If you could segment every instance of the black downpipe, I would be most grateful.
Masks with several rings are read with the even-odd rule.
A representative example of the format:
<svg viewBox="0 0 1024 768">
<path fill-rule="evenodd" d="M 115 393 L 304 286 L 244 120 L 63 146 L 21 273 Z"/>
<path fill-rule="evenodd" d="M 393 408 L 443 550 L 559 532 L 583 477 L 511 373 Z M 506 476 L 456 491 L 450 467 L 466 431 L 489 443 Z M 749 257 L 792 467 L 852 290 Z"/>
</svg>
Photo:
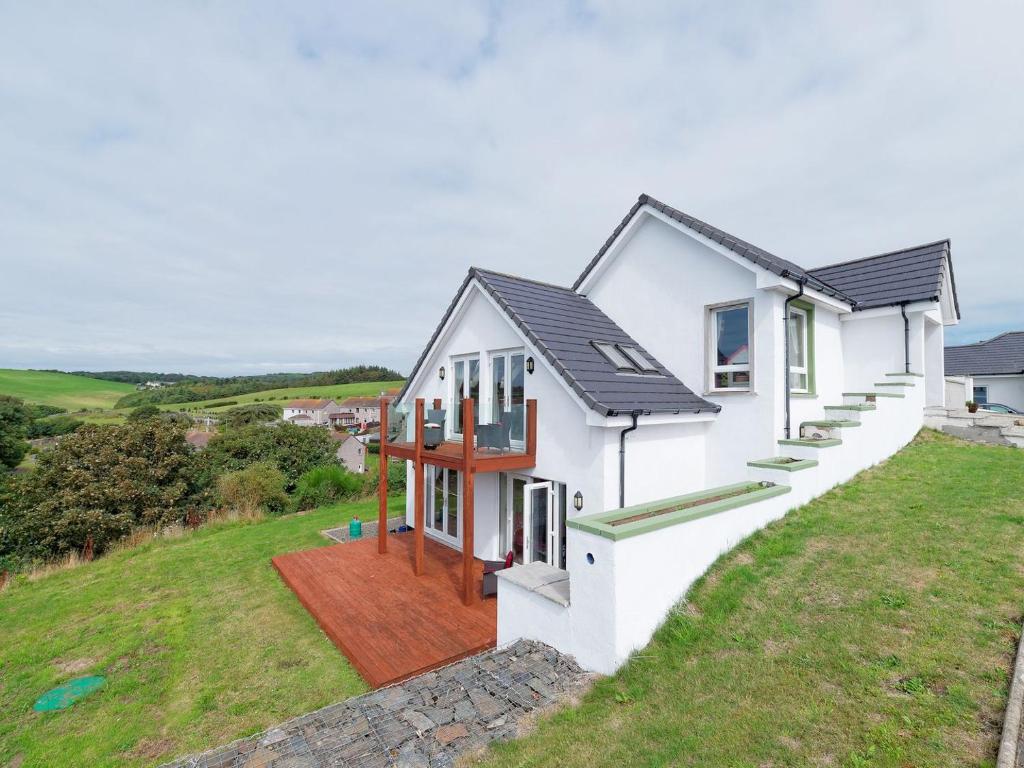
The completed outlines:
<svg viewBox="0 0 1024 768">
<path fill-rule="evenodd" d="M 906 303 L 901 303 L 901 312 L 904 322 L 904 335 L 905 357 L 905 372 L 909 374 L 910 372 L 910 330 L 909 319 L 905 311 Z"/>
<path fill-rule="evenodd" d="M 625 486 L 625 457 L 626 435 L 630 432 L 638 429 L 638 418 L 643 412 L 639 410 L 635 410 L 631 412 L 632 422 L 631 426 L 623 429 L 620 434 L 619 465 L 620 474 L 619 491 L 619 508 L 624 508 Z"/>
<path fill-rule="evenodd" d="M 783 331 L 784 335 L 784 366 L 785 398 L 785 438 L 790 440 L 791 432 L 791 393 L 790 370 L 790 353 L 788 329 L 789 325 L 789 311 L 790 303 L 804 295 L 804 290 L 806 279 L 800 279 L 798 283 L 798 293 L 786 299 L 784 305 Z"/>
</svg>

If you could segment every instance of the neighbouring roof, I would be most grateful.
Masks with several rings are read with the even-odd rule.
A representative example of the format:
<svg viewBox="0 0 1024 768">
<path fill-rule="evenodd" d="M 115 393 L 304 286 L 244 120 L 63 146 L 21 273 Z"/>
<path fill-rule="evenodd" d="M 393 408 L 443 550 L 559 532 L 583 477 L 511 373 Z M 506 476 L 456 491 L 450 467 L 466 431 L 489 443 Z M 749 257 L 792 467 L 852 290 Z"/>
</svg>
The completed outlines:
<svg viewBox="0 0 1024 768">
<path fill-rule="evenodd" d="M 949 375 L 979 375 L 1024 374 L 1024 331 L 1015 331 L 1001 334 L 989 340 L 961 346 L 950 346 L 945 348 L 945 373 Z"/>
<path fill-rule="evenodd" d="M 628 414 L 635 410 L 647 413 L 681 413 L 718 412 L 721 407 L 698 396 L 670 372 L 636 341 L 587 298 L 567 288 L 471 267 L 466 278 L 413 369 L 406 384 L 408 389 L 469 284 L 476 280 L 580 398 L 591 408 L 602 415 Z M 655 366 L 659 375 L 624 375 L 617 372 L 593 345 L 592 340 L 636 346 Z"/>
<path fill-rule="evenodd" d="M 198 449 L 202 449 L 206 448 L 210 440 L 214 435 L 215 433 L 211 432 L 197 431 L 188 431 L 185 437 L 186 441 L 194 448 Z"/>
<path fill-rule="evenodd" d="M 293 409 L 321 409 L 333 402 L 329 399 L 297 399 L 288 403 L 285 407 Z"/>
<path fill-rule="evenodd" d="M 856 309 L 861 310 L 918 301 L 937 300 L 941 297 L 943 284 L 943 266 L 948 264 L 954 308 L 958 318 L 960 313 L 954 284 L 949 239 L 812 269 L 810 273 L 834 286 L 856 301 Z"/>
<path fill-rule="evenodd" d="M 755 264 L 785 278 L 803 281 L 812 288 L 830 296 L 853 303 L 844 293 L 796 264 L 773 254 L 668 205 L 646 194 L 641 194 L 633 206 L 574 283 L 573 290 L 577 290 L 631 220 L 642 207 L 647 205 L 701 235 Z"/>
<path fill-rule="evenodd" d="M 355 436 L 347 432 L 330 431 L 329 434 L 331 438 L 343 444 L 350 440 L 356 440 Z"/>
<path fill-rule="evenodd" d="M 379 398 L 371 397 L 350 397 L 343 401 L 340 406 L 345 408 L 360 407 L 379 407 L 380 402 Z"/>
</svg>

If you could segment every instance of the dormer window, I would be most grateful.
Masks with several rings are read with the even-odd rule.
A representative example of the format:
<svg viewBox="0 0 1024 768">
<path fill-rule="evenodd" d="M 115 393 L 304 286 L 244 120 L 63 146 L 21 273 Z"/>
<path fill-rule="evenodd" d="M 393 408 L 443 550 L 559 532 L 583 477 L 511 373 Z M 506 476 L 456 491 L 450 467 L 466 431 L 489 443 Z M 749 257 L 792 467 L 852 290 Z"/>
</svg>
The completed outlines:
<svg viewBox="0 0 1024 768">
<path fill-rule="evenodd" d="M 619 373 L 634 374 L 658 374 L 658 368 L 637 348 L 630 345 L 596 341 L 591 341 L 592 345 L 614 366 Z"/>
</svg>

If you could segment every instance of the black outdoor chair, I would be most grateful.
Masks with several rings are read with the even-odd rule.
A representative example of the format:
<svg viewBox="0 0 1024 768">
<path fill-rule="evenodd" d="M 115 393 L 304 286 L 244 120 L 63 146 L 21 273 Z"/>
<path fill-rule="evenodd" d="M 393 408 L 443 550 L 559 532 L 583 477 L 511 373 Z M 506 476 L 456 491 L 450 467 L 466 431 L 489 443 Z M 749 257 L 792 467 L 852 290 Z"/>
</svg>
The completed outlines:
<svg viewBox="0 0 1024 768">
<path fill-rule="evenodd" d="M 477 437 L 477 449 L 487 448 L 502 451 L 511 450 L 510 435 L 513 421 L 511 412 L 503 412 L 502 420 L 498 423 L 477 425 L 475 429 Z"/>
<path fill-rule="evenodd" d="M 426 411 L 425 418 L 425 422 L 423 434 L 424 448 L 429 449 L 434 449 L 443 442 L 444 436 L 446 410 L 442 409 L 431 409 Z"/>
<path fill-rule="evenodd" d="M 498 588 L 496 572 L 513 566 L 514 560 L 514 553 L 510 550 L 503 561 L 484 561 L 484 566 L 482 586 L 482 597 L 496 596 Z"/>
</svg>

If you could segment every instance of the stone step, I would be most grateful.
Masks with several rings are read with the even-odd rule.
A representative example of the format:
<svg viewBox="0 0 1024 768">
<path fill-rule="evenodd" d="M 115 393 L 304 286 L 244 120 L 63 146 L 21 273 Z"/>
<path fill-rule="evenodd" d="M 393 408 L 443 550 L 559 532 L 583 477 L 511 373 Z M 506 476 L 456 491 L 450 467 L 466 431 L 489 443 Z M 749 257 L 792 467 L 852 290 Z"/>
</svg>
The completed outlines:
<svg viewBox="0 0 1024 768">
<path fill-rule="evenodd" d="M 872 403 L 863 403 L 859 404 L 828 405 L 824 406 L 824 410 L 845 411 L 849 411 L 853 412 L 860 411 L 872 411 L 877 409 L 876 405 Z"/>
<path fill-rule="evenodd" d="M 747 462 L 747 465 L 754 468 L 793 472 L 818 466 L 818 461 L 814 459 L 796 459 L 792 457 L 780 456 L 763 459 L 755 460 Z"/>
<path fill-rule="evenodd" d="M 788 445 L 795 446 L 815 448 L 824 448 L 833 447 L 841 445 L 843 441 L 841 439 L 833 438 L 816 440 L 814 439 L 781 439 L 776 442 L 784 446 Z"/>
<path fill-rule="evenodd" d="M 897 398 L 905 398 L 905 393 L 887 392 L 843 392 L 841 396 L 848 397 L 855 397 L 868 399 L 868 402 L 872 402 L 874 398 L 880 397 Z"/>
<path fill-rule="evenodd" d="M 805 426 L 812 426 L 828 428 L 843 428 L 858 427 L 862 425 L 860 421 L 845 419 L 825 419 L 821 420 L 812 420 L 801 422 L 801 428 Z"/>
</svg>

